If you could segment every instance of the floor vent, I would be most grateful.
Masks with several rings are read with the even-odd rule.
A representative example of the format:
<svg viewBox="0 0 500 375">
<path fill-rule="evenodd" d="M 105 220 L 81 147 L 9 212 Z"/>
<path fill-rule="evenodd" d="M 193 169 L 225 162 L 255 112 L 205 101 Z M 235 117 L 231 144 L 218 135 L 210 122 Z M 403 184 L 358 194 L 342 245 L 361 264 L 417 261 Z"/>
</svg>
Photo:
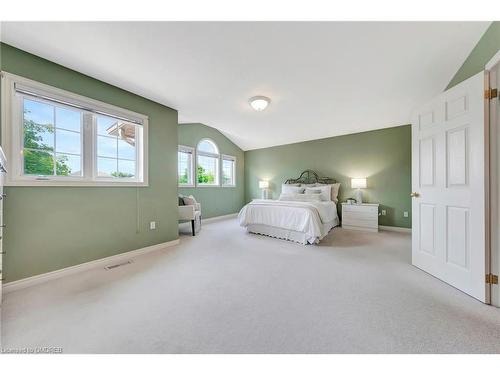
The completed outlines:
<svg viewBox="0 0 500 375">
<path fill-rule="evenodd" d="M 130 264 L 133 262 L 130 260 L 125 262 L 112 265 L 105 266 L 104 268 L 107 270 L 111 270 L 119 267 L 124 266 L 128 264 Z"/>
</svg>

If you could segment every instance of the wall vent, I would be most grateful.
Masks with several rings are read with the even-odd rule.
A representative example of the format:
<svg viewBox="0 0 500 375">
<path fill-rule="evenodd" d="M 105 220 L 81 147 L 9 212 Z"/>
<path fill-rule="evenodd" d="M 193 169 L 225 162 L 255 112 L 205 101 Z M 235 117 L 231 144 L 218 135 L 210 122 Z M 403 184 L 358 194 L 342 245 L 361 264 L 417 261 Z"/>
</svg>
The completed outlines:
<svg viewBox="0 0 500 375">
<path fill-rule="evenodd" d="M 133 262 L 130 260 L 126 261 L 121 263 L 110 265 L 103 267 L 107 270 L 111 270 L 119 267 L 124 266 L 128 264 L 130 264 Z"/>
</svg>

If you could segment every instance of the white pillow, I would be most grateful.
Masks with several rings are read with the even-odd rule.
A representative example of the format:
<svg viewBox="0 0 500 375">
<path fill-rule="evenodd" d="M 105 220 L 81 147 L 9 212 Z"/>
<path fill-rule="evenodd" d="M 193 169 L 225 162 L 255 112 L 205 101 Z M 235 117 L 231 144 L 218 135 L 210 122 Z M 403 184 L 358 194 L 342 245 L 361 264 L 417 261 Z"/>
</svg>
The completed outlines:
<svg viewBox="0 0 500 375">
<path fill-rule="evenodd" d="M 317 183 L 313 183 L 311 184 L 300 184 L 301 187 L 315 187 L 319 185 Z"/>
<path fill-rule="evenodd" d="M 321 194 L 322 192 L 322 190 L 320 189 L 314 188 L 316 187 L 310 187 L 306 188 L 304 193 L 307 194 Z"/>
<path fill-rule="evenodd" d="M 183 199 L 185 205 L 196 205 L 197 202 L 193 195 L 189 195 L 191 196 L 184 196 Z"/>
<path fill-rule="evenodd" d="M 326 201 L 330 201 L 331 199 L 331 185 L 322 185 L 312 188 L 306 188 L 305 190 L 305 194 L 317 194 L 318 190 L 320 192 L 321 200 Z"/>
<path fill-rule="evenodd" d="M 321 197 L 320 194 L 281 194 L 279 198 L 280 201 L 292 201 L 311 202 L 316 202 L 321 201 Z"/>
<path fill-rule="evenodd" d="M 297 186 L 292 186 L 288 184 L 282 184 L 282 188 L 281 193 L 284 194 L 300 194 L 304 193 L 305 188 Z"/>
<path fill-rule="evenodd" d="M 339 183 L 334 183 L 336 184 L 331 184 L 331 200 L 335 202 L 338 202 L 338 197 L 339 189 L 341 184 Z M 318 186 L 328 186 L 325 184 L 318 184 Z"/>
<path fill-rule="evenodd" d="M 303 196 L 314 201 L 321 201 L 323 200 L 321 194 L 322 193 L 304 193 Z"/>
</svg>

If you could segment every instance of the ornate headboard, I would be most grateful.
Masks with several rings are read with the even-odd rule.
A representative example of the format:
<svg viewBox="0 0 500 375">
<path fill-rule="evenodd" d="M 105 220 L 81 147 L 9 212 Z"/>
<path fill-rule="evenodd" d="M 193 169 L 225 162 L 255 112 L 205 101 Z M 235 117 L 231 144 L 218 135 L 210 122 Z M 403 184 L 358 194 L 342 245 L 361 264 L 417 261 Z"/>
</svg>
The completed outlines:
<svg viewBox="0 0 500 375">
<path fill-rule="evenodd" d="M 336 182 L 336 180 L 332 178 L 328 177 L 319 177 L 317 173 L 311 170 L 306 170 L 301 173 L 299 177 L 294 179 L 289 179 L 285 181 L 285 184 L 297 184 L 295 183 L 308 184 L 318 183 L 327 184 L 332 184 Z"/>
</svg>

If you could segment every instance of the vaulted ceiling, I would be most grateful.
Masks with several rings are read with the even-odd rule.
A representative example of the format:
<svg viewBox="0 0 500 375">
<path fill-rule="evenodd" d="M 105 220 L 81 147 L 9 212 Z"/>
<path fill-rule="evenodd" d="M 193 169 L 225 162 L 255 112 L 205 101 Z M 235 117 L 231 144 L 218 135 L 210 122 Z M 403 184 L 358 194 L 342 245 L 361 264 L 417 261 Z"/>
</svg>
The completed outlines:
<svg viewBox="0 0 500 375">
<path fill-rule="evenodd" d="M 1 41 L 179 110 L 179 122 L 200 122 L 218 129 L 245 150 L 400 125 L 409 123 L 412 109 L 443 90 L 487 28 L 489 22 L 102 22 L 98 23 L 82 22 L 3 22 L 1 28 Z M 248 99 L 256 94 L 271 97 L 272 104 L 263 112 L 256 112 L 248 104 Z"/>
</svg>

